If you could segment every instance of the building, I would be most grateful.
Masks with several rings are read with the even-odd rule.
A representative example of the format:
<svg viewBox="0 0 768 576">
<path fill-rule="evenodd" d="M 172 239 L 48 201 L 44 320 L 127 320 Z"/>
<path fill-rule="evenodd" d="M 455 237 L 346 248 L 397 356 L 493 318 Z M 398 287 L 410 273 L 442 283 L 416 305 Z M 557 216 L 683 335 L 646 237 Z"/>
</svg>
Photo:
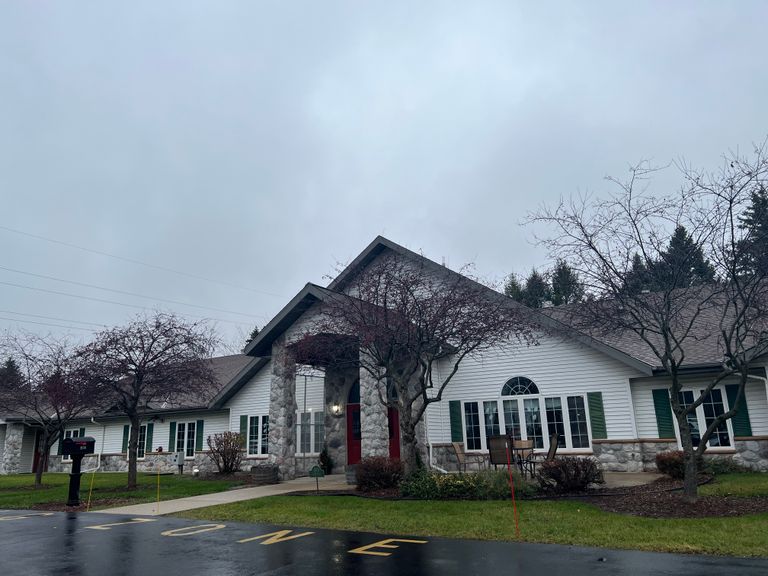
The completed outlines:
<svg viewBox="0 0 768 576">
<path fill-rule="evenodd" d="M 608 471 L 653 470 L 656 452 L 679 449 L 679 434 L 670 407 L 668 385 L 651 355 L 629 336 L 602 338 L 563 325 L 550 313 L 541 313 L 537 346 L 511 342 L 479 357 L 466 359 L 439 403 L 431 404 L 419 432 L 424 460 L 441 469 L 456 469 L 451 442 L 462 442 L 467 452 L 487 452 L 485 437 L 505 431 L 533 440 L 538 450 L 546 451 L 553 432 L 560 436 L 559 454 L 594 455 Z M 369 455 L 399 456 L 401 450 L 397 411 L 381 405 L 373 378 L 356 367 L 313 369 L 288 363 L 286 352 L 330 296 L 346 292 L 354 275 L 361 274 L 375 261 L 393 253 L 439 274 L 448 269 L 379 236 L 326 288 L 308 283 L 262 330 L 242 354 L 212 359 L 220 383 L 206 401 L 193 405 L 174 405 L 172 399 L 146 413 L 140 433 L 139 463 L 142 470 L 174 470 L 168 453 L 183 451 L 190 468 L 211 469 L 205 438 L 223 430 L 240 432 L 246 439 L 246 467 L 264 463 L 277 464 L 282 479 L 304 474 L 316 461 L 320 450 L 327 449 L 338 471 Z M 745 406 L 712 437 L 707 453 L 724 456 L 757 470 L 768 471 L 768 384 L 765 364 L 756 365 L 745 391 Z M 64 436 L 94 435 L 98 455 L 85 460 L 84 469 L 99 461 L 102 470 L 125 470 L 129 427 L 126 417 L 109 413 L 74 423 Z M 33 470 L 36 431 L 21 419 L 0 420 L 0 473 L 29 472 Z M 682 401 L 692 401 L 702 383 L 721 366 L 717 342 L 704 336 L 690 355 Z M 691 419 L 702 430 L 710 418 L 730 408 L 736 387 L 727 380 L 716 387 Z M 67 462 L 53 447 L 48 470 L 65 470 Z"/>
</svg>

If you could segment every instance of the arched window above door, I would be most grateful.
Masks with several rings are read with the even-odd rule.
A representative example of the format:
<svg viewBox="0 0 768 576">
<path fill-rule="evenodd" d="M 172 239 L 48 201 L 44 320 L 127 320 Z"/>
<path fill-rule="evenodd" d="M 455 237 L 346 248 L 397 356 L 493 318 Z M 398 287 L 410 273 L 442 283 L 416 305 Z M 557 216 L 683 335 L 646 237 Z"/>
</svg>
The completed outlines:
<svg viewBox="0 0 768 576">
<path fill-rule="evenodd" d="M 518 376 L 510 379 L 505 383 L 502 389 L 501 395 L 504 396 L 528 395 L 535 394 L 539 394 L 537 386 L 529 378 Z"/>
</svg>

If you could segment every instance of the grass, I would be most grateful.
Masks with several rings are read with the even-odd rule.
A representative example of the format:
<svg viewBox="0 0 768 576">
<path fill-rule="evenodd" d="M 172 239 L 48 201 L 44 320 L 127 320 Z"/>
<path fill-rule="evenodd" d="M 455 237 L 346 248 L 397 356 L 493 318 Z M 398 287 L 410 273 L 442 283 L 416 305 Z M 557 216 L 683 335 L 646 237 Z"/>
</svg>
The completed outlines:
<svg viewBox="0 0 768 576">
<path fill-rule="evenodd" d="M 48 473 L 43 476 L 43 488 L 34 490 L 34 474 L 0 476 L 0 509 L 24 509 L 46 505 L 56 506 L 66 503 L 69 483 L 69 475 L 64 473 Z M 157 476 L 139 474 L 137 490 L 126 491 L 127 473 L 96 473 L 94 477 L 91 509 L 96 509 L 120 505 L 135 504 L 155 501 L 157 497 Z M 166 500 L 223 491 L 237 485 L 237 482 L 222 480 L 203 480 L 187 476 L 160 476 L 160 499 Z M 81 501 L 87 501 L 91 478 L 91 474 L 83 474 L 81 482 Z"/>
<path fill-rule="evenodd" d="M 189 511 L 178 516 L 208 520 L 226 520 L 367 531 L 390 534 L 493 540 L 516 540 L 512 504 L 507 501 L 389 501 L 357 498 L 350 496 L 279 496 Z M 683 519 L 659 519 L 628 516 L 604 512 L 593 506 L 576 501 L 524 501 L 519 503 L 520 533 L 523 541 L 685 553 L 699 553 L 740 556 L 768 556 L 768 514 L 723 518 Z M 720 477 L 718 481 L 702 489 L 702 493 L 768 497 L 768 476 L 759 474 L 734 474 Z"/>
</svg>

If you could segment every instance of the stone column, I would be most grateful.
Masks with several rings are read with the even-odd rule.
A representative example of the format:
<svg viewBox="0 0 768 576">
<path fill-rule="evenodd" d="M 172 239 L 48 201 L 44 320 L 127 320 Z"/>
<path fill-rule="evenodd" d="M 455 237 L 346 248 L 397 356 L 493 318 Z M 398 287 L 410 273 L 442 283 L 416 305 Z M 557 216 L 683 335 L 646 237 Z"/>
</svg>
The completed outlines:
<svg viewBox="0 0 768 576">
<path fill-rule="evenodd" d="M 325 372 L 325 445 L 334 464 L 334 473 L 341 473 L 346 469 L 347 461 L 346 413 L 346 404 L 348 392 L 356 375 L 356 370 L 351 371 L 335 368 L 327 368 Z M 333 416 L 332 409 L 334 404 L 338 404 L 343 408 L 340 416 Z"/>
<path fill-rule="evenodd" d="M 277 464 L 281 481 L 294 478 L 296 473 L 296 429 L 295 424 L 297 407 L 295 396 L 295 362 L 286 348 L 284 339 L 280 338 L 272 345 L 272 359 L 271 363 L 272 373 L 270 392 L 269 425 L 269 451 L 270 461 Z"/>
<path fill-rule="evenodd" d="M 22 443 L 24 434 L 25 426 L 19 423 L 8 423 L 6 427 L 6 432 L 3 455 L 2 469 L 4 474 L 14 474 L 20 472 L 20 465 L 22 449 Z"/>
<path fill-rule="evenodd" d="M 389 456 L 389 440 L 387 407 L 381 402 L 378 387 L 384 383 L 378 383 L 376 379 L 361 367 L 359 371 L 360 383 L 361 429 L 361 457 L 378 456 Z M 385 397 L 385 391 L 381 390 Z"/>
</svg>

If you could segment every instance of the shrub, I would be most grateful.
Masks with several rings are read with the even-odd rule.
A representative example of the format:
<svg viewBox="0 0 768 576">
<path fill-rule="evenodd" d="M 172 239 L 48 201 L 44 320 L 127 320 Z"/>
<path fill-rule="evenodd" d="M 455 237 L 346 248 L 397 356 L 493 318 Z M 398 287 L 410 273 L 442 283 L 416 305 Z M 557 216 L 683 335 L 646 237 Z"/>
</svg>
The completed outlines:
<svg viewBox="0 0 768 576">
<path fill-rule="evenodd" d="M 333 460 L 330 456 L 326 446 L 321 452 L 318 459 L 318 463 L 323 472 L 327 475 L 331 474 L 334 466 Z"/>
<path fill-rule="evenodd" d="M 715 475 L 749 472 L 751 470 L 747 467 L 735 461 L 731 458 L 718 456 L 705 459 L 702 470 L 708 473 Z"/>
<path fill-rule="evenodd" d="M 356 468 L 357 489 L 361 491 L 366 492 L 394 488 L 398 486 L 403 478 L 403 466 L 399 459 L 394 459 L 382 456 L 380 457 L 369 457 L 361 459 Z"/>
<path fill-rule="evenodd" d="M 231 474 L 240 469 L 243 457 L 243 438 L 239 433 L 231 432 L 224 432 L 208 436 L 207 443 L 209 450 L 209 457 L 212 459 L 220 474 Z"/>
<path fill-rule="evenodd" d="M 683 479 L 685 471 L 684 453 L 681 451 L 669 451 L 658 453 L 655 458 L 656 466 L 659 472 L 675 479 Z M 704 470 L 704 462 L 702 456 L 697 456 L 697 470 Z"/>
<path fill-rule="evenodd" d="M 597 460 L 593 458 L 561 457 L 554 460 L 546 461 L 540 464 L 537 478 L 542 489 L 546 491 L 561 493 L 581 492 L 587 489 L 590 484 L 604 482 L 602 471 Z"/>
<path fill-rule="evenodd" d="M 487 500 L 510 498 L 509 476 L 507 470 L 488 470 L 464 474 L 442 474 L 421 469 L 407 477 L 400 485 L 401 495 L 408 497 L 427 500 L 458 499 Z M 535 488 L 521 478 L 518 472 L 513 471 L 516 496 L 521 497 L 529 496 L 536 492 Z"/>
</svg>

